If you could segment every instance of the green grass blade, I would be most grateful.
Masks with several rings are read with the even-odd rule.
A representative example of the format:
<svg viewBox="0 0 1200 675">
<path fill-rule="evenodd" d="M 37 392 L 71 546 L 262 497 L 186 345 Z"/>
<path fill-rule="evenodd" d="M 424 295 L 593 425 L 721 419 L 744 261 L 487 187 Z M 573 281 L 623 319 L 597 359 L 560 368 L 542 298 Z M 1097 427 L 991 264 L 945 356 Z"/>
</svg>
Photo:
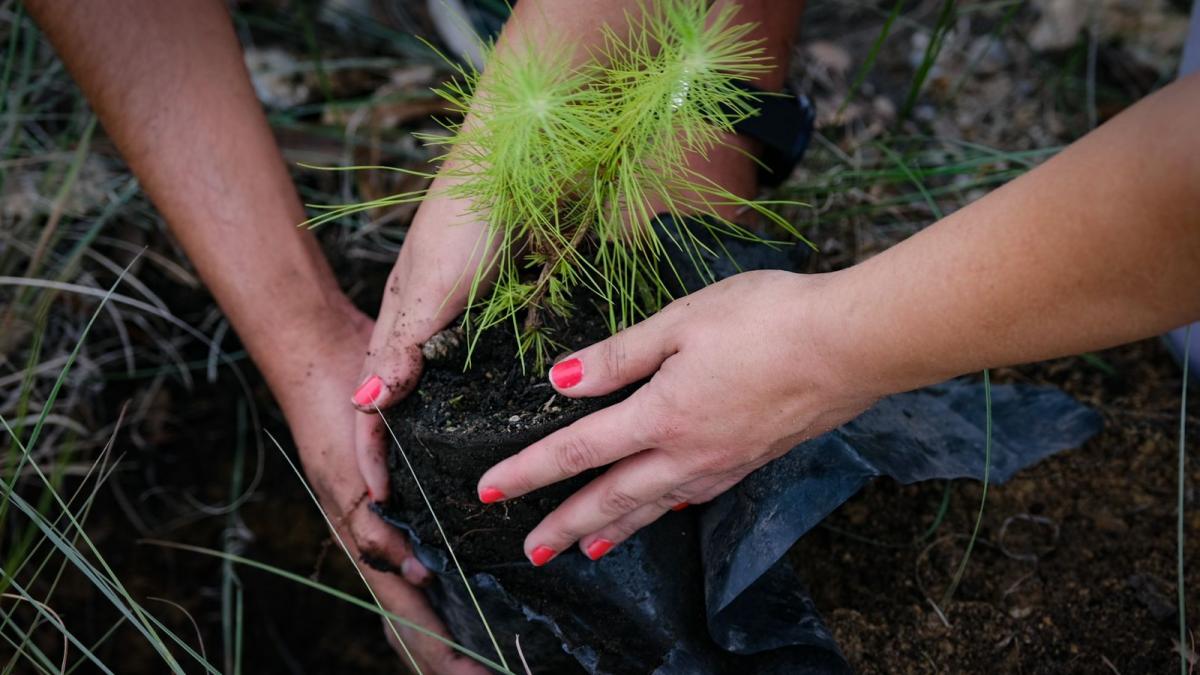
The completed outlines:
<svg viewBox="0 0 1200 675">
<path fill-rule="evenodd" d="M 354 596 L 301 575 L 255 560 L 213 549 L 159 540 L 143 540 L 142 543 L 196 553 L 224 559 L 281 577 L 324 593 L 352 605 L 379 615 L 442 643 L 448 647 L 506 675 L 516 675 L 507 668 L 479 654 L 405 618 L 382 608 L 378 603 L 372 604 Z"/>
<path fill-rule="evenodd" d="M 835 116 L 839 118 L 867 77 L 872 70 L 885 42 L 889 36 L 892 28 L 904 5 L 904 0 L 896 0 L 884 23 L 874 41 L 864 61 L 857 71 L 845 98 L 837 110 Z"/>
<path fill-rule="evenodd" d="M 405 452 L 388 421 L 377 405 L 374 409 L 382 421 L 405 462 L 411 474 L 454 563 L 458 571 L 466 589 L 499 658 L 505 669 L 509 668 L 505 657 L 478 601 L 452 546 L 420 481 Z"/>
<path fill-rule="evenodd" d="M 1185 333 L 1179 431 L 1178 438 L 1178 460 L 1177 537 L 1177 577 L 1179 646 L 1181 675 L 1188 675 L 1189 665 L 1189 645 L 1187 631 L 1186 606 L 1185 546 L 1186 436 L 1187 398 L 1188 391 L 1192 330 L 1194 325 L 1189 325 Z"/>
<path fill-rule="evenodd" d="M 962 558 L 948 587 L 941 600 L 941 607 L 948 607 L 962 579 L 980 531 L 987 499 L 989 484 L 993 433 L 992 404 L 990 374 L 989 370 L 983 370 L 983 378 L 985 401 L 985 413 L 986 417 L 985 430 L 984 477 L 980 505 L 972 533 Z"/>
<path fill-rule="evenodd" d="M 314 503 L 318 511 L 326 522 L 332 535 L 338 543 L 340 547 L 350 561 L 353 568 L 371 596 L 376 608 L 383 611 L 381 603 L 360 569 L 350 550 L 332 521 L 322 507 L 319 499 L 304 479 L 303 474 L 283 449 L 277 440 L 268 432 L 264 432 L 279 451 L 282 456 L 296 475 Z M 393 625 L 388 624 L 417 674 L 422 675 L 422 671 L 407 645 Z"/>
<path fill-rule="evenodd" d="M 944 0 L 936 23 L 920 64 L 912 82 L 899 115 L 900 120 L 907 119 L 911 112 L 934 64 L 944 44 L 945 38 L 954 21 L 956 5 L 956 0 Z"/>
</svg>

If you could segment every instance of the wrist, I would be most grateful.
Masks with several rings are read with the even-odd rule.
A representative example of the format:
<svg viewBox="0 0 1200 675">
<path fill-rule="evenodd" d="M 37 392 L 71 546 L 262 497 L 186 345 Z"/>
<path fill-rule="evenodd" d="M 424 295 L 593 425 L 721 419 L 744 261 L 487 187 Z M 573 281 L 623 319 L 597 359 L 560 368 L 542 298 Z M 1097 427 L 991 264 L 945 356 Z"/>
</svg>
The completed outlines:
<svg viewBox="0 0 1200 675">
<path fill-rule="evenodd" d="M 887 318 L 874 303 L 876 298 L 886 303 L 886 296 L 865 292 L 862 276 L 850 268 L 825 274 L 803 275 L 807 288 L 803 296 L 806 307 L 797 314 L 805 324 L 797 334 L 809 336 L 810 346 L 798 344 L 800 349 L 811 349 L 827 367 L 828 388 L 856 398 L 877 399 L 921 386 L 923 382 L 915 382 L 902 348 L 904 341 L 900 336 L 888 336 Z"/>
<path fill-rule="evenodd" d="M 248 349 L 277 401 L 289 417 L 296 406 L 310 399 L 312 386 L 327 386 L 331 378 L 344 378 L 348 388 L 358 383 L 352 382 L 364 358 L 373 323 L 340 292 L 336 296 L 313 299 L 303 310 L 284 314 L 286 318 L 278 329 L 260 335 L 253 342 L 246 341 Z"/>
</svg>

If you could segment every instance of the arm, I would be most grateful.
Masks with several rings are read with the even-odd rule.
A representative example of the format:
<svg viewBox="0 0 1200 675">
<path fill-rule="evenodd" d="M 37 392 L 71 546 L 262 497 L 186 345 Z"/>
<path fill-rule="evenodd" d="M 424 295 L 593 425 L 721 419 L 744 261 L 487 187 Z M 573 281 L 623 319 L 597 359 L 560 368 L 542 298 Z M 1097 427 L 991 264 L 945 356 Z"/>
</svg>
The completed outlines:
<svg viewBox="0 0 1200 675">
<path fill-rule="evenodd" d="M 824 276 L 759 271 L 735 276 L 676 302 L 653 317 L 554 366 L 549 379 L 566 396 L 597 396 L 652 375 L 652 379 L 624 402 L 591 415 L 490 469 L 478 484 L 513 498 L 590 468 L 615 464 L 546 517 L 526 539 L 526 554 L 540 563 L 576 541 L 594 559 L 680 502 L 705 502 L 801 441 L 843 424 L 881 397 L 968 372 L 1101 348 L 1156 334 L 1200 316 L 1200 138 L 1193 125 L 1200 106 L 1200 75 L 1171 85 L 1128 110 L 1037 169 L 864 264 Z"/>
<path fill-rule="evenodd" d="M 305 217 L 272 135 L 250 85 L 227 14 L 219 2 L 156 3 L 131 0 L 81 5 L 38 0 L 27 3 L 97 112 L 108 132 L 164 217 L 285 407 L 301 384 L 297 367 L 274 356 L 288 350 L 309 351 L 314 337 L 309 327 L 352 312 L 312 236 L 295 229 Z"/>
<path fill-rule="evenodd" d="M 249 351 L 286 415 L 308 474 L 324 506 L 357 556 L 366 554 L 403 570 L 416 583 L 429 576 L 412 558 L 403 537 L 364 508 L 364 483 L 350 451 L 357 416 L 346 402 L 373 324 L 343 296 L 313 237 L 296 227 L 305 216 L 250 84 L 227 13 L 220 1 L 167 2 L 119 0 L 101 3 L 64 3 L 51 0 L 28 0 L 27 5 L 86 94 L 108 132 L 167 221 Z M 395 575 L 362 569 L 386 607 L 432 629 L 446 632 L 419 592 Z M 408 633 L 405 637 L 420 662 L 444 672 L 483 672 L 437 642 Z"/>
<path fill-rule="evenodd" d="M 1200 316 L 1200 145 L 1194 124 L 1200 109 L 1200 77 L 1192 76 L 1168 87 L 1110 121 L 1040 167 L 888 251 L 845 273 L 837 284 L 843 330 L 859 339 L 888 347 L 862 355 L 866 371 L 879 373 L 882 392 L 907 390 L 966 372 L 1100 349 L 1164 332 Z"/>
</svg>

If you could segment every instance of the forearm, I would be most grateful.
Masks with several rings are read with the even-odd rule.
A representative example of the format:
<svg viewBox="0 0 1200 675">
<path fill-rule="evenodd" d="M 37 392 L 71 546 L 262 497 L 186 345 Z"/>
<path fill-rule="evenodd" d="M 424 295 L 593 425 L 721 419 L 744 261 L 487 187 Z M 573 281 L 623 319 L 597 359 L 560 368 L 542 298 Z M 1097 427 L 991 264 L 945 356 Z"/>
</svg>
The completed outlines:
<svg viewBox="0 0 1200 675">
<path fill-rule="evenodd" d="M 250 85 L 227 12 L 219 0 L 176 2 L 117 0 L 101 3 L 63 3 L 50 0 L 30 0 L 27 4 L 84 91 L 111 136 L 171 228 L 277 394 L 288 386 L 289 375 L 283 361 L 307 346 L 318 333 L 318 327 L 347 305 L 314 239 L 295 227 L 305 217 L 275 142 Z"/>
<path fill-rule="evenodd" d="M 635 14 L 645 7 L 644 0 L 577 0 L 570 2 L 555 0 L 531 0 L 515 5 L 512 19 L 505 27 L 501 44 L 520 44 L 527 39 L 542 44 L 550 35 L 572 50 L 572 58 L 579 64 L 595 54 L 603 40 L 602 27 L 607 26 L 623 38 L 625 31 L 627 14 Z M 785 81 L 789 55 L 804 5 L 803 0 L 718 0 L 710 10 L 710 17 L 727 5 L 736 5 L 738 9 L 734 22 L 758 24 L 750 38 L 762 40 L 765 55 L 771 58 L 775 67 L 757 77 L 753 83 L 769 92 L 780 88 Z"/>
<path fill-rule="evenodd" d="M 1101 127 L 1037 169 L 865 263 L 834 276 L 831 295 L 839 305 L 827 308 L 845 340 L 861 347 L 859 376 L 877 381 L 885 392 L 909 389 L 963 373 L 1094 350 L 1150 336 L 1200 317 L 1200 139 L 1195 130 L 1196 111 L 1200 110 L 1200 77 L 1193 76 L 1161 91 Z"/>
</svg>

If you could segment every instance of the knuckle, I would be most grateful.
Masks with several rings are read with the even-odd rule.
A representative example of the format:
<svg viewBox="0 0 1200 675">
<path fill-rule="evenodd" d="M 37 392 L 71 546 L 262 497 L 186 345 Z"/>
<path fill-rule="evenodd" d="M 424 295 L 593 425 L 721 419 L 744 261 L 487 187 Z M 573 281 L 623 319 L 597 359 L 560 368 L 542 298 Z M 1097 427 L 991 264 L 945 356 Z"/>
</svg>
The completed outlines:
<svg viewBox="0 0 1200 675">
<path fill-rule="evenodd" d="M 610 527 L 608 532 L 610 540 L 616 542 L 623 541 L 630 538 L 640 529 L 641 525 L 628 518 L 624 518 L 613 523 Z"/>
<path fill-rule="evenodd" d="M 601 343 L 599 347 L 598 354 L 604 371 L 611 377 L 618 377 L 624 370 L 628 358 L 625 341 L 619 337 L 613 337 Z"/>
<path fill-rule="evenodd" d="M 525 542 L 527 551 L 538 545 L 548 545 L 552 548 L 559 550 L 588 534 L 568 517 L 557 517 L 553 515 L 548 517 L 543 526 L 530 533 Z"/>
<path fill-rule="evenodd" d="M 567 436 L 557 447 L 554 454 L 558 468 L 563 475 L 572 476 L 599 465 L 599 455 L 594 446 L 586 439 L 577 435 Z"/>
<path fill-rule="evenodd" d="M 601 498 L 600 507 L 602 513 L 613 517 L 625 514 L 637 508 L 640 504 L 638 499 L 620 486 L 613 486 L 607 487 Z"/>
<path fill-rule="evenodd" d="M 355 542 L 358 548 L 360 553 L 378 557 L 382 557 L 386 543 L 384 539 L 378 532 L 371 530 L 366 531 L 360 531 L 355 538 Z"/>
<path fill-rule="evenodd" d="M 648 402 L 643 411 L 643 428 L 645 439 L 650 445 L 665 445 L 677 440 L 683 428 L 679 421 L 679 415 L 673 410 L 673 406 L 660 395 L 655 394 Z"/>
<path fill-rule="evenodd" d="M 699 454 L 693 460 L 693 477 L 706 476 L 725 473 L 728 469 L 728 462 L 722 453 L 708 452 L 704 452 Z"/>
<path fill-rule="evenodd" d="M 678 505 L 685 502 L 692 502 L 691 497 L 678 489 L 667 493 L 658 500 L 657 505 L 665 510 L 669 510 Z"/>
<path fill-rule="evenodd" d="M 384 557 L 388 546 L 388 537 L 386 532 L 377 524 L 360 517 L 353 518 L 350 527 L 351 538 L 359 553 L 377 557 Z"/>
</svg>

